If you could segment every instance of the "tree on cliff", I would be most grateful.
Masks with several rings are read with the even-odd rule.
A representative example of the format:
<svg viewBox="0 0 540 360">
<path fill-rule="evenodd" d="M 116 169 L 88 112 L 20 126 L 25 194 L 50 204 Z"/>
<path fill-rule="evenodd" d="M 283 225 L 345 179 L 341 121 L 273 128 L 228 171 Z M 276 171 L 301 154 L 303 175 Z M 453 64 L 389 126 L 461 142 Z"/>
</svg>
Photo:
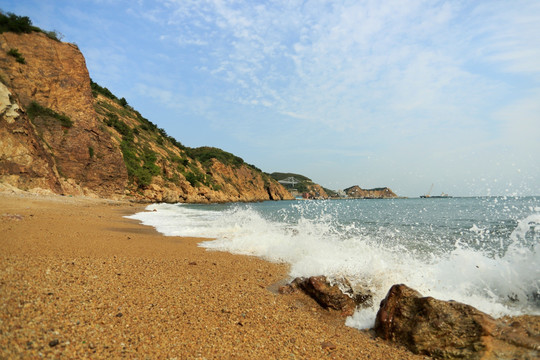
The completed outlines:
<svg viewBox="0 0 540 360">
<path fill-rule="evenodd" d="M 2 11 L 0 11 L 0 33 L 6 32 L 10 31 L 16 33 L 30 33 L 39 29 L 33 26 L 32 27 L 32 22 L 29 17 L 25 16 L 19 16 L 15 14 L 11 13 L 5 13 Z"/>
</svg>

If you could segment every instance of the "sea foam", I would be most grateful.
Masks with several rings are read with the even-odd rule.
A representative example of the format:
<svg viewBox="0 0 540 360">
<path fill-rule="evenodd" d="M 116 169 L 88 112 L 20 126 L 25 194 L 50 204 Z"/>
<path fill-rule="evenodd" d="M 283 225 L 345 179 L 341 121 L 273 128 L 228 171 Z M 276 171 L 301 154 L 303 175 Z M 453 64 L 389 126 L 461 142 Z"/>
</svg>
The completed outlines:
<svg viewBox="0 0 540 360">
<path fill-rule="evenodd" d="M 379 303 L 393 284 L 404 283 L 426 296 L 431 296 L 444 300 L 455 300 L 469 304 L 494 316 L 513 315 L 525 313 L 540 314 L 540 213 L 533 207 L 527 216 L 512 222 L 506 220 L 482 221 L 485 214 L 469 216 L 475 218 L 436 225 L 431 209 L 415 206 L 403 213 L 413 213 L 400 218 L 401 204 L 383 203 L 378 211 L 375 205 L 359 205 L 353 202 L 339 204 L 332 202 L 284 202 L 278 205 L 272 204 L 198 206 L 161 204 L 147 206 L 147 211 L 130 216 L 168 236 L 195 236 L 216 239 L 201 242 L 200 246 L 208 249 L 255 256 L 274 262 L 290 263 L 290 278 L 324 275 L 334 279 L 346 277 L 356 289 L 372 292 L 374 307 L 358 311 L 346 321 L 347 325 L 358 328 L 368 328 L 373 326 Z M 361 215 L 363 206 L 369 206 L 369 215 Z M 456 219 L 467 216 L 456 211 Z M 422 214 L 429 214 L 429 218 L 422 218 Z M 401 223 L 397 227 L 393 221 Z"/>
</svg>

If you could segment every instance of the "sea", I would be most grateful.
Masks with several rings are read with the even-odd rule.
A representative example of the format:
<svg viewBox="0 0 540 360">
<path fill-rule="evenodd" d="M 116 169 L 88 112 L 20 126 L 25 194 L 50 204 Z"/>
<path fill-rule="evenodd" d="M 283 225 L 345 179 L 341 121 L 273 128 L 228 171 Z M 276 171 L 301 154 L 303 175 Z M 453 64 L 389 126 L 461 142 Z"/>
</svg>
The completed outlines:
<svg viewBox="0 0 540 360">
<path fill-rule="evenodd" d="M 404 284 L 417 290 L 423 295 L 445 300 L 453 300 L 469 304 L 493 316 L 532 314 L 540 315 L 540 196 L 534 197 L 474 197 L 452 198 L 366 199 L 273 201 L 255 203 L 237 203 L 202 205 L 178 204 L 151 204 L 144 211 L 128 217 L 155 228 L 166 236 L 194 236 L 214 239 L 201 241 L 199 245 L 209 251 L 220 251 L 260 257 L 271 262 L 290 264 L 289 278 L 325 275 L 332 281 L 347 279 L 355 291 L 373 294 L 373 306 L 358 310 L 346 320 L 346 325 L 360 329 L 373 327 L 379 304 L 393 284 Z"/>
</svg>

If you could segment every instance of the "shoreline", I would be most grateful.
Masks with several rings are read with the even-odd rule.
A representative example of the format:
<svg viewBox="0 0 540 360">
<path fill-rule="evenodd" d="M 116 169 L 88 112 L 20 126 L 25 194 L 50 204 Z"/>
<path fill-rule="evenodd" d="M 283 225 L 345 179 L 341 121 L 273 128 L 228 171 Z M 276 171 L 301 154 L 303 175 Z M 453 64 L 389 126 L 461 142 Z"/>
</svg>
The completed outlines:
<svg viewBox="0 0 540 360">
<path fill-rule="evenodd" d="M 207 250 L 196 245 L 205 238 L 165 237 L 152 228 L 122 216 L 145 210 L 146 204 L 87 198 L 0 193 L 0 249 L 0 294 L 3 300 L 0 306 L 0 358 L 33 358 L 37 357 L 94 358 L 143 357 L 160 358 L 245 358 L 426 359 L 403 348 L 375 337 L 370 331 L 362 331 L 345 326 L 345 319 L 319 307 L 312 299 L 302 294 L 280 295 L 271 290 L 287 277 L 288 265 L 267 262 L 254 257 Z"/>
</svg>

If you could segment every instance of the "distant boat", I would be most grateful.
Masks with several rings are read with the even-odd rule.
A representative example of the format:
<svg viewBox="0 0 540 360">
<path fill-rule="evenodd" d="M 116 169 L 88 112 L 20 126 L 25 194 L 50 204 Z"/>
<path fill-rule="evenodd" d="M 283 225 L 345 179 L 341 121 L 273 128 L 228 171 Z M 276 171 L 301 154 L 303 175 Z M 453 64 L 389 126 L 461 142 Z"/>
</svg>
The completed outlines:
<svg viewBox="0 0 540 360">
<path fill-rule="evenodd" d="M 442 194 L 438 196 L 429 196 L 432 198 L 451 198 L 453 197 L 449 195 L 443 192 L 444 193 L 440 193 Z"/>
<path fill-rule="evenodd" d="M 436 196 L 438 195 L 431 196 L 431 191 L 433 190 L 434 184 L 432 184 L 430 188 L 430 189 L 427 194 L 419 196 L 421 197 L 419 198 L 451 198 L 453 197 L 443 192 L 442 191 L 441 195 Z"/>
</svg>

